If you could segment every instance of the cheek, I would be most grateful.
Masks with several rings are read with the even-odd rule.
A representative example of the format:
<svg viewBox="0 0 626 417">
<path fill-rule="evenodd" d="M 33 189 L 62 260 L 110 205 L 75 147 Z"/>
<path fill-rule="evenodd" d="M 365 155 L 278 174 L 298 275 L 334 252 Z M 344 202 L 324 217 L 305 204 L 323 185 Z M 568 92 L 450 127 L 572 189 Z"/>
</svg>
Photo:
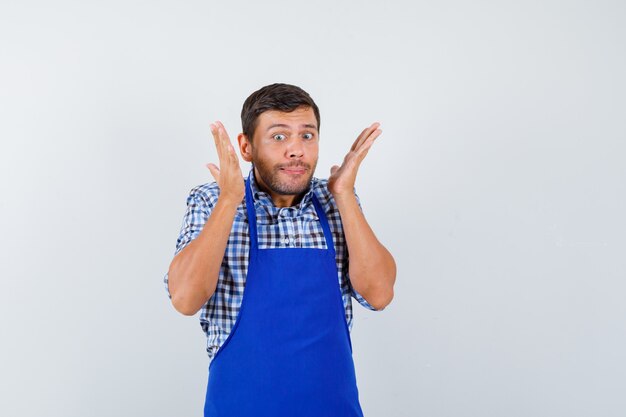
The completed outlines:
<svg viewBox="0 0 626 417">
<path fill-rule="evenodd" d="M 255 159 L 265 161 L 265 164 L 272 164 L 274 160 L 280 159 L 280 155 L 282 155 L 282 149 L 272 146 L 267 146 L 257 150 L 255 155 Z"/>
<path fill-rule="evenodd" d="M 319 150 L 319 143 L 317 142 L 313 142 L 308 144 L 307 149 L 311 155 L 312 154 L 317 155 Z"/>
</svg>

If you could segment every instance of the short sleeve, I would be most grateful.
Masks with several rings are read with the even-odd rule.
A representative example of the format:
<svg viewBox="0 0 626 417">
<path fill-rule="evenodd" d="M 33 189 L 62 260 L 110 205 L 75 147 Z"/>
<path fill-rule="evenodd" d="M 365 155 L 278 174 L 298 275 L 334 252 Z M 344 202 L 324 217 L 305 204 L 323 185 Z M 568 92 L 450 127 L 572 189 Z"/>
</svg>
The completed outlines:
<svg viewBox="0 0 626 417">
<path fill-rule="evenodd" d="M 194 187 L 190 192 L 186 200 L 187 208 L 182 220 L 181 228 L 175 246 L 174 257 L 183 249 L 200 234 L 213 208 L 217 202 L 218 192 L 215 187 L 205 185 Z M 168 283 L 168 273 L 166 273 L 163 280 L 168 297 L 171 299 Z M 205 192 L 201 188 L 206 188 Z"/>
<path fill-rule="evenodd" d="M 375 308 L 357 292 L 350 286 L 352 295 L 359 303 L 360 304 L 366 308 L 373 311 L 382 311 Z"/>
</svg>

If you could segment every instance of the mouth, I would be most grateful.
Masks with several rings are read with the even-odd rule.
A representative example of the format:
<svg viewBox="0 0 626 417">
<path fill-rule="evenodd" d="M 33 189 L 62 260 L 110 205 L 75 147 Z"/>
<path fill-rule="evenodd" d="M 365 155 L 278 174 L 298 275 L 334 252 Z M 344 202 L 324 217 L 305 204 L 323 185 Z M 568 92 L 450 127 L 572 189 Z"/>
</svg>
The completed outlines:
<svg viewBox="0 0 626 417">
<path fill-rule="evenodd" d="M 300 175 L 304 174 L 307 170 L 308 169 L 304 166 L 293 166 L 289 167 L 281 167 L 280 170 L 288 174 L 295 175 Z"/>
</svg>

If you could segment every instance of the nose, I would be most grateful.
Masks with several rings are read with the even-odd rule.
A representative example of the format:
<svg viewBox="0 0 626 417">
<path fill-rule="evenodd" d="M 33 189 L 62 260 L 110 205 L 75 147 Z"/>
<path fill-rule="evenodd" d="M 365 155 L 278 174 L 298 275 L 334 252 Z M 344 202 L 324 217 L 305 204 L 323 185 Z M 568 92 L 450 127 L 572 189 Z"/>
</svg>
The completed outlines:
<svg viewBox="0 0 626 417">
<path fill-rule="evenodd" d="M 297 140 L 293 141 L 289 141 L 291 142 L 288 146 L 286 150 L 286 156 L 289 158 L 300 158 L 303 156 L 304 152 L 304 148 L 301 142 Z"/>
</svg>

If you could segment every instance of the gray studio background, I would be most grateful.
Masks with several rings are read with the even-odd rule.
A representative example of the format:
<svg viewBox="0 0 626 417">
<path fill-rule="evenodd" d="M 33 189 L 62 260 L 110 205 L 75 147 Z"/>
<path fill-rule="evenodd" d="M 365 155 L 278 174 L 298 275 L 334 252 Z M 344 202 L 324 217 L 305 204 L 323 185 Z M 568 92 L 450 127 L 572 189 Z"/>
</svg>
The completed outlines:
<svg viewBox="0 0 626 417">
<path fill-rule="evenodd" d="M 257 88 L 276 81 L 296 84 L 308 91 L 321 107 L 321 151 L 316 177 L 327 177 L 331 164 L 340 163 L 358 133 L 373 121 L 381 121 L 383 131 L 361 167 L 356 186 L 368 221 L 399 265 L 394 302 L 382 312 L 369 312 L 355 303 L 356 315 L 352 334 L 360 395 L 366 417 L 621 416 L 626 414 L 625 235 L 626 6 L 620 1 L 546 1 L 341 2 L 133 1 L 81 2 L 3 1 L 0 6 L 0 135 L 2 274 L 0 297 L 0 416 L 130 416 L 201 416 L 207 377 L 206 343 L 197 318 L 181 316 L 169 304 L 162 280 L 172 258 L 190 188 L 213 179 L 204 164 L 217 161 L 208 123 L 222 119 L 233 139 L 240 130 L 239 112 L 244 99 Z"/>
</svg>

